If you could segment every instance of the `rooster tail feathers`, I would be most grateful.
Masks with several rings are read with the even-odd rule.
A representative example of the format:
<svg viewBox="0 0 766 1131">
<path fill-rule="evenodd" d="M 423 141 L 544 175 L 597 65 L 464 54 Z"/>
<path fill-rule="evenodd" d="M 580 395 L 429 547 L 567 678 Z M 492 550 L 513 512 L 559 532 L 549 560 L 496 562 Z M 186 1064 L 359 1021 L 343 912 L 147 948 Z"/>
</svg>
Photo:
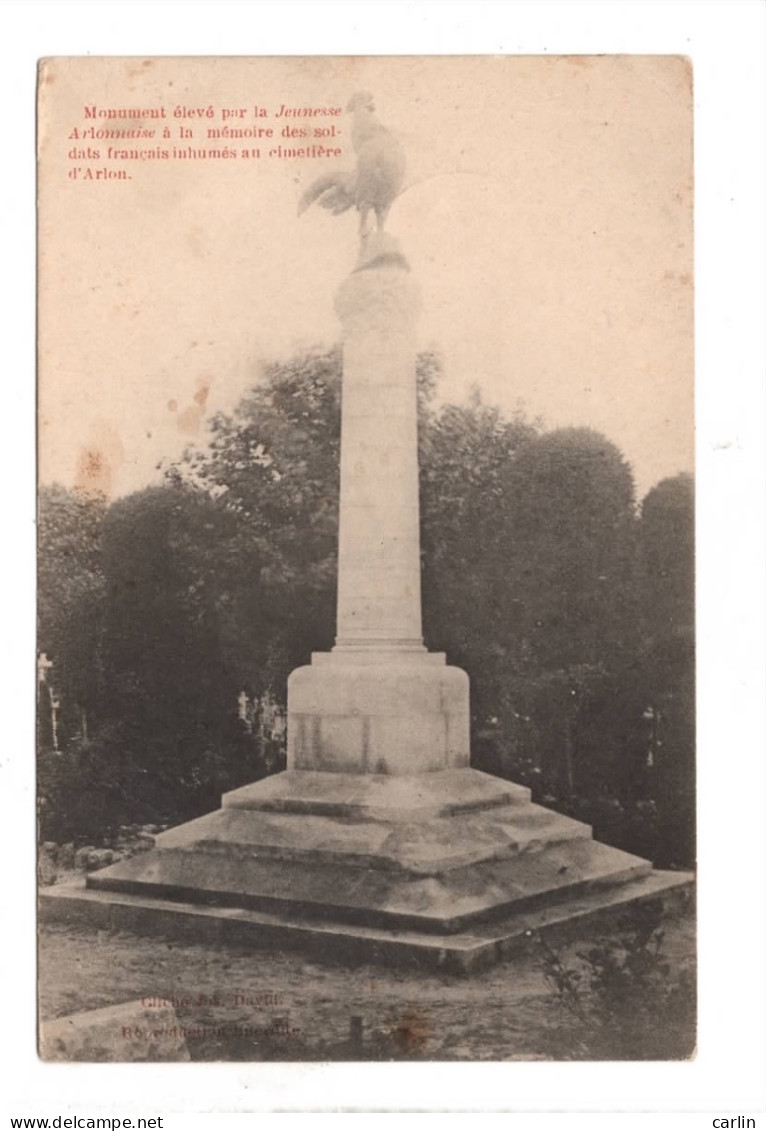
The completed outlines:
<svg viewBox="0 0 766 1131">
<path fill-rule="evenodd" d="M 354 192 L 354 178 L 352 174 L 335 172 L 322 175 L 309 185 L 300 198 L 298 206 L 298 215 L 302 214 L 312 203 L 317 202 L 323 207 L 335 213 L 339 213 L 352 207 L 355 203 Z"/>
<path fill-rule="evenodd" d="M 301 196 L 298 206 L 298 215 L 302 214 L 308 207 L 318 199 L 320 195 L 334 184 L 336 174 L 326 174 L 316 179 L 304 192 Z"/>
</svg>

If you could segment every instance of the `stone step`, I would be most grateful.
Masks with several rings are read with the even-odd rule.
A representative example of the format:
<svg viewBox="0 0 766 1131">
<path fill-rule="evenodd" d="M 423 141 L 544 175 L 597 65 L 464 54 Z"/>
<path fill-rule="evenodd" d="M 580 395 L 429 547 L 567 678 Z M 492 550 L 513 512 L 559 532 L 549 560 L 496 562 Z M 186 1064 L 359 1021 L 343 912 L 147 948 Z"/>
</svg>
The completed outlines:
<svg viewBox="0 0 766 1131">
<path fill-rule="evenodd" d="M 490 966 L 534 945 L 539 934 L 552 941 L 582 932 L 621 926 L 629 917 L 633 908 L 649 900 L 658 901 L 666 912 L 684 906 L 693 898 L 693 877 L 688 873 L 654 871 L 618 886 L 596 887 L 541 909 L 518 910 L 494 922 L 478 924 L 463 932 L 442 936 L 414 930 L 394 930 L 339 922 L 300 918 L 296 913 L 209 906 L 132 894 L 86 889 L 82 882 L 43 889 L 40 898 L 40 920 L 101 930 L 126 931 L 218 945 L 299 949 L 324 962 L 371 962 L 464 974 Z"/>
<path fill-rule="evenodd" d="M 407 776 L 290 770 L 223 794 L 222 808 L 231 808 L 311 814 L 350 819 L 408 822 L 429 820 L 458 813 L 528 803 L 532 792 L 527 788 L 466 767 Z"/>
<path fill-rule="evenodd" d="M 172 848 L 158 849 L 89 875 L 88 886 L 94 890 L 121 892 L 256 910 L 288 912 L 304 917 L 328 918 L 380 927 L 412 928 L 434 932 L 457 932 L 472 923 L 516 911 L 553 903 L 597 887 L 622 883 L 648 873 L 652 866 L 640 858 L 584 838 L 509 859 L 494 859 L 451 870 L 433 877 L 356 867 L 344 862 L 244 858 L 232 852 Z"/>
</svg>

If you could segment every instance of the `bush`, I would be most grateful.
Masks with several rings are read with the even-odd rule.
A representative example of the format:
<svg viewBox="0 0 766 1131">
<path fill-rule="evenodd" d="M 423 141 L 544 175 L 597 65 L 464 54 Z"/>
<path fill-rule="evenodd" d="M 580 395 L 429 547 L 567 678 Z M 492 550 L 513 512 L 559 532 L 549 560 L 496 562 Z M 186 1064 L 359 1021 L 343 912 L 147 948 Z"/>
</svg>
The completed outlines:
<svg viewBox="0 0 766 1131">
<path fill-rule="evenodd" d="M 40 841 L 72 842 L 78 845 L 112 842 L 121 825 L 151 823 L 174 825 L 218 808 L 223 793 L 258 779 L 281 767 L 279 752 L 246 733 L 231 734 L 220 746 L 202 745 L 192 750 L 159 742 L 146 742 L 136 751 L 120 732 L 113 732 L 86 742 L 81 739 L 69 743 L 62 753 L 41 749 L 38 760 L 38 817 Z"/>
<path fill-rule="evenodd" d="M 110 756 L 101 743 L 73 742 L 64 753 L 41 749 L 38 759 L 38 812 L 39 832 L 41 841 L 72 842 L 78 845 L 104 841 L 115 835 L 120 824 L 142 819 L 133 815 L 126 816 L 126 775 L 119 761 Z"/>
<path fill-rule="evenodd" d="M 625 930 L 565 959 L 538 935 L 543 974 L 554 995 L 550 1003 L 553 1023 L 550 1032 L 550 1053 L 553 1059 L 668 1060 L 690 1059 L 694 1052 L 696 1033 L 696 992 L 693 972 L 686 968 L 674 974 L 663 953 L 664 933 L 661 927 L 662 907 L 657 900 L 638 905 L 630 912 L 630 923 Z"/>
</svg>

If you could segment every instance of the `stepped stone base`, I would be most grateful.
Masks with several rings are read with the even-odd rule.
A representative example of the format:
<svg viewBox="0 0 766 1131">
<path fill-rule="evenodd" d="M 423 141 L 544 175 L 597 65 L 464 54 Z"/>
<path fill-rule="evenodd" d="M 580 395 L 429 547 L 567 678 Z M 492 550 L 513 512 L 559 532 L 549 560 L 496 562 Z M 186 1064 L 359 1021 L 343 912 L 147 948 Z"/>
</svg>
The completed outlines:
<svg viewBox="0 0 766 1131">
<path fill-rule="evenodd" d="M 478 924 L 471 929 L 448 937 L 412 930 L 381 929 L 331 920 L 316 920 L 293 914 L 207 906 L 188 902 L 90 890 L 82 883 L 46 889 L 41 899 L 40 915 L 43 921 L 89 926 L 96 929 L 158 935 L 182 940 L 241 947 L 270 947 L 300 950 L 324 962 L 371 963 L 464 974 L 481 970 L 527 949 L 534 934 L 542 933 L 549 939 L 568 937 L 586 930 L 604 929 L 618 921 L 640 902 L 658 899 L 667 912 L 685 905 L 692 898 L 693 882 L 689 874 L 655 871 L 642 879 L 577 897 L 551 907 L 513 914 L 494 924 Z"/>
<path fill-rule="evenodd" d="M 654 872 L 647 861 L 594 841 L 589 827 L 532 803 L 528 790 L 469 768 L 405 777 L 290 771 L 224 795 L 222 809 L 157 836 L 154 850 L 88 875 L 87 886 L 49 888 L 41 895 L 41 917 L 245 945 L 272 945 L 305 947 L 327 959 L 417 963 L 464 971 L 500 959 L 533 932 L 628 908 L 636 900 L 684 895 L 692 886 L 687 874 Z"/>
</svg>

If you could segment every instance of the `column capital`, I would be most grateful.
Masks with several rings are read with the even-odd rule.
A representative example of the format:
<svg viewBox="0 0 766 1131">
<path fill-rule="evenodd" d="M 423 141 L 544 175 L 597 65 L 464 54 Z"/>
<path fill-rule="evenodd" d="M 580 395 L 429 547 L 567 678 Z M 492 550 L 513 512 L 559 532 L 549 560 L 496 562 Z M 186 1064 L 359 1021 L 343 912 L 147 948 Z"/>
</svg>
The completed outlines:
<svg viewBox="0 0 766 1131">
<path fill-rule="evenodd" d="M 387 333 L 412 333 L 422 306 L 420 287 L 409 275 L 409 269 L 388 255 L 374 258 L 370 263 L 357 269 L 340 286 L 335 297 L 335 307 L 347 336 L 372 332 Z"/>
</svg>

